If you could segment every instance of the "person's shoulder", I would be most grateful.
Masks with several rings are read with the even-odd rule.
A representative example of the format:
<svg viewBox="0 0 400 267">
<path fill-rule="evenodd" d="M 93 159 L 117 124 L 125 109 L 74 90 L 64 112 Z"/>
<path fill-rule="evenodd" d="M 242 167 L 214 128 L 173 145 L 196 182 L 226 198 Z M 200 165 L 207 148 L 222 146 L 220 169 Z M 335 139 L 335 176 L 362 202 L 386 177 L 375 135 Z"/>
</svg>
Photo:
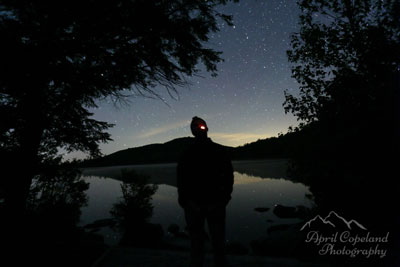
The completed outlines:
<svg viewBox="0 0 400 267">
<path fill-rule="evenodd" d="M 210 141 L 211 145 L 216 149 L 224 150 L 226 148 L 224 146 L 211 140 Z"/>
<path fill-rule="evenodd" d="M 226 147 L 220 144 L 215 142 L 210 138 L 209 139 L 210 144 L 211 144 L 215 147 L 221 149 L 225 149 Z"/>
<path fill-rule="evenodd" d="M 230 151 L 229 148 L 230 147 L 227 147 L 218 143 L 214 142 L 215 141 L 210 140 L 215 151 L 216 151 L 222 154 L 227 155 L 228 155 Z"/>
</svg>

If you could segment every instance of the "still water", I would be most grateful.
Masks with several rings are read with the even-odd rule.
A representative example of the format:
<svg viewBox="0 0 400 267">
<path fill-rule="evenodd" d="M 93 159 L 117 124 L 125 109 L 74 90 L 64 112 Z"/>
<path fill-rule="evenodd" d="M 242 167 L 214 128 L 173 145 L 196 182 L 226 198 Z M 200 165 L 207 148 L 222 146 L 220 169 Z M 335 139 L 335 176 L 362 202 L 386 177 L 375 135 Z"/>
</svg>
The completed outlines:
<svg viewBox="0 0 400 267">
<path fill-rule="evenodd" d="M 281 160 L 266 160 L 264 161 L 250 161 L 234 162 L 234 184 L 232 198 L 227 207 L 226 239 L 231 241 L 235 241 L 248 245 L 250 241 L 267 236 L 267 229 L 274 225 L 297 223 L 299 219 L 280 219 L 273 212 L 274 205 L 295 206 L 301 205 L 310 208 L 313 204 L 307 195 L 311 194 L 309 190 L 305 185 L 291 181 L 286 178 L 285 161 Z M 151 200 L 154 207 L 151 223 L 161 224 L 165 233 L 169 225 L 178 224 L 182 230 L 186 227 L 183 211 L 178 204 L 177 189 L 175 185 L 175 172 L 176 164 L 159 164 L 157 165 L 143 165 L 86 169 L 83 173 L 86 181 L 90 183 L 90 187 L 87 192 L 89 199 L 88 206 L 82 209 L 81 226 L 95 221 L 112 217 L 109 212 L 114 204 L 122 197 L 121 186 L 122 182 L 117 179 L 121 168 L 133 169 L 151 176 L 150 182 L 158 185 L 158 189 Z M 106 227 L 99 232 L 105 237 L 105 242 L 111 245 L 117 243 L 120 237 L 117 233 Z M 265 212 L 257 212 L 254 208 L 271 208 Z"/>
</svg>

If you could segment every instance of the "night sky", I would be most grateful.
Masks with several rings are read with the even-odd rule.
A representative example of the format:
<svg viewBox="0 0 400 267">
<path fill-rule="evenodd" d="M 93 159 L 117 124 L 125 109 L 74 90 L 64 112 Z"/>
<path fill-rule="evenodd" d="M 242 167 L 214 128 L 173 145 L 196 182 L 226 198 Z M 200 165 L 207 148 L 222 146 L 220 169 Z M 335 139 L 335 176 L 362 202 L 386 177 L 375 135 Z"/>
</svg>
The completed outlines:
<svg viewBox="0 0 400 267">
<path fill-rule="evenodd" d="M 284 89 L 297 91 L 298 85 L 291 76 L 290 65 L 287 60 L 286 51 L 290 46 L 290 35 L 299 30 L 298 19 L 299 11 L 294 0 L 281 1 L 275 0 L 243 0 L 239 3 L 230 4 L 219 9 L 225 13 L 233 15 L 234 28 L 221 22 L 221 31 L 211 36 L 208 46 L 223 52 L 222 57 L 225 61 L 218 64 L 218 77 L 213 77 L 205 71 L 199 73 L 202 77 L 189 78 L 190 86 L 178 88 L 179 94 L 176 100 L 171 98 L 163 87 L 154 88 L 165 101 L 138 97 L 129 99 L 130 104 L 115 104 L 109 100 L 100 100 L 98 109 L 93 110 L 95 119 L 116 124 L 109 130 L 114 141 L 100 146 L 103 153 L 108 154 L 123 149 L 154 143 L 162 143 L 177 138 L 191 135 L 189 124 L 193 116 L 199 116 L 206 120 L 209 128 L 209 135 L 214 141 L 224 145 L 237 146 L 286 132 L 289 125 L 297 125 L 296 119 L 291 114 L 285 114 L 282 104 L 284 100 Z"/>
</svg>

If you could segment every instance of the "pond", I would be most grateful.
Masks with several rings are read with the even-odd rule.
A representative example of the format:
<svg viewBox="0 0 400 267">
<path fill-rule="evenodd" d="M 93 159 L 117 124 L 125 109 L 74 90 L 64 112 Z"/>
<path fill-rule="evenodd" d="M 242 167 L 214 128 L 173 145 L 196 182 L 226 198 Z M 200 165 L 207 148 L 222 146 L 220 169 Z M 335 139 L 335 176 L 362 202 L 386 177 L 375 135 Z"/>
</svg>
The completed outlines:
<svg viewBox="0 0 400 267">
<path fill-rule="evenodd" d="M 264 237 L 268 235 L 267 230 L 270 226 L 285 224 L 293 224 L 301 221 L 295 218 L 280 218 L 274 214 L 273 209 L 276 205 L 291 206 L 304 206 L 310 209 L 313 204 L 308 187 L 300 183 L 294 182 L 288 179 L 286 173 L 286 160 L 264 160 L 262 161 L 239 161 L 233 162 L 234 168 L 234 184 L 232 198 L 227 207 L 226 239 L 230 241 L 235 241 L 248 246 L 250 241 Z M 122 182 L 117 179 L 122 168 L 129 169 L 134 169 L 138 172 L 147 174 L 151 177 L 150 182 L 159 186 L 151 201 L 154 207 L 151 223 L 161 224 L 165 234 L 169 225 L 176 224 L 183 230 L 186 226 L 183 211 L 178 204 L 177 188 L 175 182 L 175 174 L 176 164 L 158 164 L 156 165 L 138 165 L 84 169 L 84 179 L 91 184 L 87 192 L 89 199 L 88 205 L 81 210 L 82 212 L 80 225 L 85 225 L 95 221 L 111 217 L 110 212 L 113 205 L 122 197 L 121 186 Z M 109 228 L 103 228 L 98 232 L 103 235 L 107 244 L 113 245 L 118 243 L 120 235 Z M 257 208 L 269 208 L 269 210 L 263 209 L 254 210 Z"/>
</svg>

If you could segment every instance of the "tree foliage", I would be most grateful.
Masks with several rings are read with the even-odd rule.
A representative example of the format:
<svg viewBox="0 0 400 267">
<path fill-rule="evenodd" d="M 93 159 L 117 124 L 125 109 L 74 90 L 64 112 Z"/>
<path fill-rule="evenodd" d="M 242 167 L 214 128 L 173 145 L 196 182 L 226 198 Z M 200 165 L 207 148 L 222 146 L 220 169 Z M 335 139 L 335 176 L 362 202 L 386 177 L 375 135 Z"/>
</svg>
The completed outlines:
<svg viewBox="0 0 400 267">
<path fill-rule="evenodd" d="M 293 35 L 291 44 L 292 49 L 288 51 L 289 61 L 293 63 L 292 74 L 300 85 L 300 92 L 298 96 L 286 93 L 286 101 L 284 105 L 287 112 L 291 112 L 300 120 L 304 122 L 321 121 L 334 119 L 356 121 L 383 115 L 394 114 L 393 103 L 398 80 L 400 59 L 400 5 L 398 1 L 380 1 L 370 0 L 366 1 L 348 0 L 303 0 L 298 2 L 301 10 L 300 22 L 301 28 L 299 33 Z"/>
<path fill-rule="evenodd" d="M 41 174 L 34 177 L 27 201 L 27 209 L 29 214 L 30 224 L 33 226 L 42 225 L 38 228 L 48 233 L 43 235 L 49 236 L 66 232 L 67 236 L 70 231 L 76 227 L 79 222 L 81 213 L 81 208 L 87 205 L 88 199 L 86 192 L 90 185 L 82 179 L 80 172 L 69 163 L 59 163 L 55 162 L 52 166 L 47 165 L 45 170 Z M 37 229 L 32 231 L 39 231 Z"/>
<path fill-rule="evenodd" d="M 154 225 L 149 222 L 153 214 L 153 210 L 152 197 L 159 187 L 154 184 L 149 184 L 149 177 L 145 175 L 139 174 L 132 170 L 126 170 L 122 169 L 120 178 L 123 182 L 121 185 L 122 195 L 121 200 L 114 204 L 110 212 L 116 222 L 115 228 L 119 230 L 122 235 L 120 242 L 121 245 L 137 246 L 157 246 L 160 241 L 163 234 L 162 227 L 159 225 Z"/>
<path fill-rule="evenodd" d="M 128 93 L 141 96 L 158 97 L 155 86 L 160 85 L 165 87 L 169 93 L 175 92 L 177 86 L 186 84 L 186 77 L 197 74 L 200 65 L 204 65 L 207 71 L 216 74 L 216 64 L 222 60 L 221 53 L 205 46 L 211 33 L 218 31 L 222 22 L 231 25 L 231 17 L 217 11 L 217 5 L 226 4 L 230 0 L 208 0 L 171 1 L 163 0 L 69 1 L 0 0 L 0 34 L 2 38 L 0 45 L 0 156 L 4 165 L 11 167 L 0 185 L 7 187 L 6 193 L 15 200 L 26 198 L 32 178 L 40 170 L 40 165 L 56 156 L 60 148 L 68 152 L 83 151 L 94 157 L 100 155 L 99 143 L 111 140 L 111 135 L 105 131 L 113 124 L 93 119 L 90 110 L 97 107 L 97 100 L 109 97 L 121 99 Z M 24 165 L 16 170 L 11 166 Z"/>
<path fill-rule="evenodd" d="M 124 181 L 121 185 L 122 195 L 122 200 L 115 204 L 110 212 L 117 221 L 117 226 L 121 231 L 125 231 L 128 228 L 132 228 L 147 222 L 152 217 L 153 213 L 152 197 L 157 190 L 159 186 L 148 184 L 148 177 L 143 175 L 138 174 L 132 170 L 128 171 L 123 169 L 121 172 L 121 180 Z"/>
<path fill-rule="evenodd" d="M 288 52 L 288 59 L 293 64 L 292 74 L 299 84 L 299 93 L 285 92 L 286 101 L 284 103 L 285 110 L 294 114 L 302 124 L 297 128 L 300 138 L 295 146 L 294 161 L 294 173 L 310 185 L 320 207 L 340 211 L 344 214 L 351 213 L 368 218 L 371 210 L 376 211 L 376 218 L 388 218 L 380 221 L 370 219 L 371 224 L 393 224 L 393 216 L 382 213 L 382 206 L 391 203 L 391 198 L 398 187 L 394 185 L 393 172 L 395 164 L 392 156 L 398 147 L 399 123 L 400 51 L 400 2 L 395 0 L 299 0 L 298 4 L 301 10 L 300 23 L 300 31 L 292 35 L 291 48 Z"/>
<path fill-rule="evenodd" d="M 0 53 L 1 62 L 0 77 L 0 109 L 2 121 L 0 136 L 1 150 L 12 150 L 27 143 L 40 143 L 43 155 L 62 147 L 68 151 L 81 150 L 94 155 L 98 154 L 98 142 L 110 141 L 110 135 L 104 131 L 112 125 L 94 120 L 88 110 L 96 106 L 96 99 L 112 96 L 121 97 L 127 90 L 137 94 L 154 96 L 158 94 L 152 89 L 157 85 L 163 85 L 169 90 L 175 90 L 175 86 L 185 84 L 185 77 L 195 74 L 198 70 L 198 63 L 203 63 L 208 71 L 216 74 L 216 63 L 221 61 L 220 53 L 205 46 L 211 32 L 218 31 L 218 17 L 230 25 L 232 17 L 216 12 L 216 6 L 228 2 L 224 0 L 204 1 L 168 1 L 164 0 L 152 1 L 139 0 L 133 1 L 124 0 L 99 2 L 89 1 L 11 1 L 1 0 L 0 5 L 0 33 L 2 37 Z M 36 133 L 36 140 L 31 136 Z"/>
</svg>

